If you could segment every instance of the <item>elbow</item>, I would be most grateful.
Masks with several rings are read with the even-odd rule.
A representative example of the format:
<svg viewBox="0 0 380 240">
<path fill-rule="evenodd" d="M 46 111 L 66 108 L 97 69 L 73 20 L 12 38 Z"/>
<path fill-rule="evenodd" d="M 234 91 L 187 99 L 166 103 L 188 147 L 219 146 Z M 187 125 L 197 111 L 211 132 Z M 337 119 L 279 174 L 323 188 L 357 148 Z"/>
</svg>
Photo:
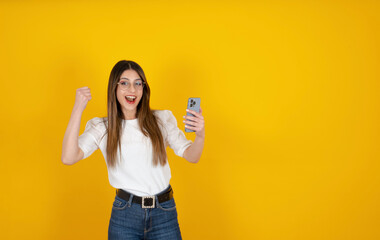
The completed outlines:
<svg viewBox="0 0 380 240">
<path fill-rule="evenodd" d="M 190 162 L 195 164 L 199 162 L 200 158 L 195 159 L 191 160 L 190 161 Z"/>
<path fill-rule="evenodd" d="M 69 157 L 62 155 L 61 160 L 64 165 L 72 165 L 79 161 L 81 159 L 75 160 L 75 158 L 71 157 Z"/>
<path fill-rule="evenodd" d="M 76 154 L 69 153 L 63 152 L 61 156 L 61 160 L 64 165 L 72 165 L 76 163 L 82 159 L 83 159 L 84 154 L 83 153 L 80 149 Z"/>
<path fill-rule="evenodd" d="M 199 162 L 199 158 L 198 160 L 192 161 L 190 162 L 194 164 L 195 164 Z"/>
<path fill-rule="evenodd" d="M 195 159 L 191 158 L 184 158 L 189 162 L 195 164 L 199 162 L 200 158 Z"/>
<path fill-rule="evenodd" d="M 193 163 L 194 163 L 194 164 L 199 162 L 200 158 L 201 157 L 194 156 L 194 154 L 191 154 L 190 149 L 189 151 L 190 147 L 186 149 L 183 154 L 183 158 L 187 160 L 188 162 Z"/>
<path fill-rule="evenodd" d="M 62 155 L 61 160 L 64 165 L 72 165 L 72 162 L 68 161 L 70 160 L 65 157 L 63 156 Z"/>
</svg>

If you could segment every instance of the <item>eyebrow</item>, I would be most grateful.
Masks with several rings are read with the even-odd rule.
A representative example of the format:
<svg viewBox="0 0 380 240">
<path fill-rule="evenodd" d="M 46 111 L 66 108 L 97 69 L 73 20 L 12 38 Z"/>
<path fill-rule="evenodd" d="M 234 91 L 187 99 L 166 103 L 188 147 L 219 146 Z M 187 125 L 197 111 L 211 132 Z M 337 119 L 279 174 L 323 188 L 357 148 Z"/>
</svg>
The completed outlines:
<svg viewBox="0 0 380 240">
<path fill-rule="evenodd" d="M 125 77 L 121 77 L 120 79 L 122 79 L 131 80 Z M 141 80 L 141 78 L 136 78 L 138 79 L 134 79 L 137 80 Z"/>
</svg>

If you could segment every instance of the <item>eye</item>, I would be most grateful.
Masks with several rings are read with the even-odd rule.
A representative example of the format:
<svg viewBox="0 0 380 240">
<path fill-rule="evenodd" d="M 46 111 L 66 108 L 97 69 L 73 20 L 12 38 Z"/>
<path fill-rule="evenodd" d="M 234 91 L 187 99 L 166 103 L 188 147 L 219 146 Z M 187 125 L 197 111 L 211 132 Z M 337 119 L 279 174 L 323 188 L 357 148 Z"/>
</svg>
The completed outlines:
<svg viewBox="0 0 380 240">
<path fill-rule="evenodd" d="M 120 85 L 126 86 L 130 83 L 127 83 L 129 82 L 123 81 L 119 83 L 122 84 Z"/>
<path fill-rule="evenodd" d="M 135 83 L 136 86 L 141 86 L 142 84 L 142 82 L 140 81 L 136 82 Z"/>
</svg>

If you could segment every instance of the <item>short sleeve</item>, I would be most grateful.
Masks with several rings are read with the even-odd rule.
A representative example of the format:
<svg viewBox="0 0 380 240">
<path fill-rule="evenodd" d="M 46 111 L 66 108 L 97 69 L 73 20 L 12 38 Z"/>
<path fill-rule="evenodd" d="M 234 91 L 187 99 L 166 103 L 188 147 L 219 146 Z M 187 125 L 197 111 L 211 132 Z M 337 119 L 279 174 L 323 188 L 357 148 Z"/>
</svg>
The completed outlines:
<svg viewBox="0 0 380 240">
<path fill-rule="evenodd" d="M 79 148 L 83 151 L 84 155 L 83 159 L 84 159 L 90 156 L 93 152 L 99 148 L 99 141 L 101 137 L 102 133 L 103 132 L 99 129 L 102 121 L 100 118 L 94 118 L 90 120 L 86 123 L 86 124 L 84 132 L 79 136 L 78 140 L 78 144 Z"/>
<path fill-rule="evenodd" d="M 184 134 L 183 131 L 178 128 L 176 119 L 172 112 L 168 110 L 166 110 L 164 114 L 166 118 L 165 119 L 164 123 L 167 131 L 167 139 L 166 139 L 168 143 L 170 148 L 172 148 L 176 155 L 182 157 L 184 152 L 192 143 L 192 141 L 187 139 Z"/>
</svg>

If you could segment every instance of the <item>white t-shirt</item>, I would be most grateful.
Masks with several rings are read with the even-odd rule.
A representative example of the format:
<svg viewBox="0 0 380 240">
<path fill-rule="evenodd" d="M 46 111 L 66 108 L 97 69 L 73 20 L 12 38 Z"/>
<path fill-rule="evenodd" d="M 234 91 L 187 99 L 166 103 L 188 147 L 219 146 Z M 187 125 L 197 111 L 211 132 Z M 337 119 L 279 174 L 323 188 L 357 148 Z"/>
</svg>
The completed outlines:
<svg viewBox="0 0 380 240">
<path fill-rule="evenodd" d="M 171 172 L 168 162 L 163 166 L 159 164 L 153 167 L 153 160 L 152 145 L 150 139 L 143 135 L 139 127 L 138 118 L 131 120 L 122 120 L 121 153 L 121 160 L 119 163 L 120 149 L 118 149 L 116 158 L 117 164 L 115 168 L 109 167 L 106 160 L 108 172 L 109 181 L 112 186 L 132 193 L 138 196 L 143 196 L 154 195 L 162 191 L 168 187 L 171 176 Z M 170 110 L 156 110 L 152 112 L 162 121 L 162 126 L 159 124 L 164 140 L 165 148 L 168 146 L 173 149 L 176 155 L 182 157 L 185 150 L 192 144 L 192 140 L 187 140 L 183 132 L 178 128 L 176 119 Z M 103 122 L 104 118 L 100 118 L 96 117 L 88 121 L 83 134 L 79 136 L 78 143 L 80 148 L 84 153 L 83 159 L 89 157 L 95 150 L 100 149 L 105 159 L 107 158 L 106 152 L 107 140 L 106 128 Z"/>
</svg>

